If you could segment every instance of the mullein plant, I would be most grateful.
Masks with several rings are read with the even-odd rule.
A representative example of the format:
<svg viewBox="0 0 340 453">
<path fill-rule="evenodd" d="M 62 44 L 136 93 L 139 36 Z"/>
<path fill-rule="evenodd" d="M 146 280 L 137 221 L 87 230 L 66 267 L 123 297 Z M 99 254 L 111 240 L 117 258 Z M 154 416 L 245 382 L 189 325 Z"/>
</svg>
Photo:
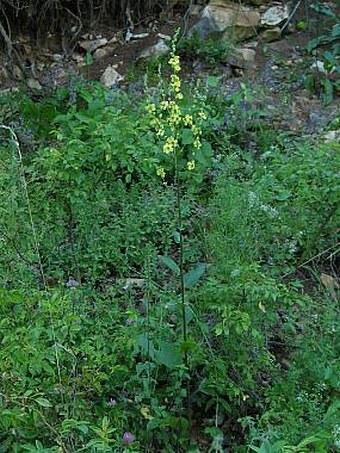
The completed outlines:
<svg viewBox="0 0 340 453">
<path fill-rule="evenodd" d="M 204 125 L 208 122 L 208 110 L 204 103 L 204 98 L 197 93 L 192 100 L 186 99 L 183 93 L 180 75 L 181 70 L 180 59 L 176 52 L 176 45 L 177 37 L 175 34 L 168 63 L 171 70 L 170 81 L 166 90 L 162 90 L 160 97 L 157 102 L 149 102 L 146 107 L 150 127 L 154 135 L 158 151 L 156 170 L 156 174 L 166 183 L 170 181 L 173 182 L 176 192 L 177 232 L 177 242 L 179 246 L 179 261 L 177 265 L 169 256 L 162 262 L 179 275 L 182 334 L 182 341 L 181 351 L 183 355 L 183 361 L 187 374 L 187 390 L 188 414 L 190 417 L 190 376 L 188 358 L 188 352 L 190 348 L 186 316 L 187 303 L 186 292 L 187 287 L 184 266 L 183 220 L 182 198 L 190 187 L 202 181 L 204 167 L 208 165 L 211 158 L 211 147 L 203 138 Z"/>
</svg>

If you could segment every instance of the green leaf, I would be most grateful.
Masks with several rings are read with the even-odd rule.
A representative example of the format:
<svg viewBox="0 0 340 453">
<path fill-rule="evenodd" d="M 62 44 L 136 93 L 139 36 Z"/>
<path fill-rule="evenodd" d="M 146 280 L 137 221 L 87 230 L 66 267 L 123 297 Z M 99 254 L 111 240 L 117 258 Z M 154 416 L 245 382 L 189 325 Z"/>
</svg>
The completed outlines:
<svg viewBox="0 0 340 453">
<path fill-rule="evenodd" d="M 321 40 L 318 36 L 317 38 L 311 39 L 308 43 L 306 47 L 307 51 L 310 52 L 311 52 L 319 46 L 321 42 Z"/>
<path fill-rule="evenodd" d="M 325 106 L 326 105 L 327 105 L 332 101 L 333 97 L 333 93 L 334 89 L 332 82 L 327 78 L 323 78 L 320 83 L 321 83 L 322 90 L 321 95 L 321 99 Z"/>
<path fill-rule="evenodd" d="M 290 198 L 292 194 L 290 193 L 292 192 L 286 191 L 282 191 L 275 196 L 275 200 L 280 201 L 285 201 Z"/>
<path fill-rule="evenodd" d="M 201 147 L 196 153 L 196 160 L 203 165 L 206 166 L 209 164 L 212 156 L 212 149 L 210 143 L 206 142 L 203 142 Z"/>
<path fill-rule="evenodd" d="M 167 342 L 159 341 L 158 345 L 160 349 L 155 353 L 155 359 L 157 363 L 162 364 L 171 369 L 175 368 L 182 363 L 182 357 L 179 350 L 178 346 Z"/>
<path fill-rule="evenodd" d="M 324 421 L 330 421 L 338 418 L 339 417 L 340 419 L 340 398 L 330 405 L 324 417 Z"/>
<path fill-rule="evenodd" d="M 50 401 L 45 398 L 39 397 L 40 398 L 36 398 L 35 401 L 41 406 L 45 408 L 49 408 L 53 407 L 53 406 Z"/>
<path fill-rule="evenodd" d="M 163 265 L 167 267 L 167 268 L 171 270 L 177 275 L 181 274 L 180 273 L 180 269 L 173 259 L 167 256 L 164 256 L 160 255 L 159 258 Z"/>
<path fill-rule="evenodd" d="M 213 88 L 218 86 L 219 82 L 219 77 L 215 76 L 209 76 L 207 82 L 208 87 L 209 87 Z"/>
<path fill-rule="evenodd" d="M 193 143 L 195 139 L 194 135 L 191 130 L 186 128 L 187 129 L 183 129 L 181 135 L 181 140 L 183 145 L 189 145 Z"/>
<path fill-rule="evenodd" d="M 94 59 L 93 58 L 92 54 L 89 52 L 87 52 L 86 55 L 85 59 L 86 63 L 87 66 L 88 64 L 88 66 L 92 64 L 93 64 Z"/>
<path fill-rule="evenodd" d="M 310 5 L 312 9 L 313 9 L 317 12 L 323 13 L 325 15 L 337 21 L 338 20 L 338 16 L 337 15 L 330 7 L 319 2 L 317 2 Z"/>
<path fill-rule="evenodd" d="M 206 264 L 204 263 L 198 263 L 198 265 L 184 275 L 184 285 L 186 289 L 189 289 L 195 285 L 200 279 L 204 274 L 206 270 Z"/>
<path fill-rule="evenodd" d="M 180 232 L 179 231 L 175 231 L 173 237 L 176 244 L 180 244 L 181 238 Z"/>
</svg>

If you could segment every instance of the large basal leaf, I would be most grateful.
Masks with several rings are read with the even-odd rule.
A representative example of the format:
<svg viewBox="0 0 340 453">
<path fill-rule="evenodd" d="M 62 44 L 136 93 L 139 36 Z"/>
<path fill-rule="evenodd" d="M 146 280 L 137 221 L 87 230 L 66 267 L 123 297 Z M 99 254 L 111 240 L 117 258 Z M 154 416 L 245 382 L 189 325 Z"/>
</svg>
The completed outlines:
<svg viewBox="0 0 340 453">
<path fill-rule="evenodd" d="M 204 263 L 198 263 L 198 265 L 184 275 L 184 285 L 186 289 L 190 289 L 192 287 L 198 282 L 205 272 L 206 268 L 206 264 Z"/>
</svg>

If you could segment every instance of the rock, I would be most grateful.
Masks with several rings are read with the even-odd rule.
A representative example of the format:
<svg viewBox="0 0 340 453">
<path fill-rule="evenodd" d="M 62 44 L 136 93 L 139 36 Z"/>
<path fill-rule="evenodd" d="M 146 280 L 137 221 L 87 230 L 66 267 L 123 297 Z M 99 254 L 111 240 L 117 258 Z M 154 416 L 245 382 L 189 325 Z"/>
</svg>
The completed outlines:
<svg viewBox="0 0 340 453">
<path fill-rule="evenodd" d="M 9 73 L 5 67 L 0 67 L 0 80 L 3 79 L 1 80 L 6 80 L 10 78 L 10 77 Z"/>
<path fill-rule="evenodd" d="M 12 73 L 15 79 L 19 80 L 23 80 L 25 77 L 23 72 L 19 66 L 18 65 L 14 65 L 12 69 Z"/>
<path fill-rule="evenodd" d="M 256 50 L 258 48 L 259 44 L 259 42 L 257 41 L 251 41 L 249 42 L 244 44 L 244 48 Z"/>
<path fill-rule="evenodd" d="M 85 60 L 84 56 L 83 56 L 76 52 L 75 51 L 72 55 L 72 59 L 78 64 L 81 65 L 85 64 Z"/>
<path fill-rule="evenodd" d="M 13 93 L 16 93 L 20 91 L 21 90 L 17 87 L 12 87 L 8 88 L 0 90 L 0 97 L 3 96 Z"/>
<path fill-rule="evenodd" d="M 288 19 L 289 15 L 289 9 L 288 5 L 283 5 L 279 6 L 275 6 L 271 7 L 264 12 L 261 16 L 261 24 L 265 26 L 270 26 L 268 27 L 276 26 L 280 24 L 284 21 Z"/>
<path fill-rule="evenodd" d="M 310 68 L 316 72 L 322 73 L 328 75 L 328 74 L 332 74 L 336 70 L 335 66 L 329 69 L 325 67 L 325 63 L 322 61 L 318 60 L 312 64 Z"/>
<path fill-rule="evenodd" d="M 273 27 L 275 28 L 270 28 L 266 30 L 264 30 L 262 34 L 260 36 L 262 40 L 262 41 L 267 43 L 275 41 L 281 39 L 281 34 L 282 36 L 281 29 L 278 27 Z"/>
<path fill-rule="evenodd" d="M 323 285 L 330 294 L 333 299 L 333 300 L 337 301 L 337 291 L 339 290 L 340 286 L 338 282 L 333 276 L 323 273 L 321 273 L 320 279 Z"/>
<path fill-rule="evenodd" d="M 256 51 L 252 49 L 248 48 L 238 48 L 240 49 L 235 49 L 232 53 L 228 58 L 227 62 L 232 66 L 242 69 L 249 69 L 255 66 L 255 61 Z"/>
<path fill-rule="evenodd" d="M 133 40 L 145 39 L 146 38 L 149 36 L 149 33 L 145 32 L 146 33 L 137 33 L 139 34 L 134 33 L 132 34 L 130 39 Z"/>
<path fill-rule="evenodd" d="M 332 131 L 328 131 L 324 136 L 324 140 L 326 143 L 333 142 L 340 142 L 340 130 L 330 130 Z"/>
<path fill-rule="evenodd" d="M 117 34 L 115 35 L 108 41 L 108 45 L 110 45 L 115 44 L 120 42 L 121 38 L 121 36 L 120 38 Z"/>
<path fill-rule="evenodd" d="M 166 41 L 171 41 L 171 36 L 169 35 L 164 34 L 160 33 L 159 32 L 156 36 L 161 39 L 162 39 Z"/>
<path fill-rule="evenodd" d="M 202 10 L 202 7 L 200 5 L 196 4 L 197 5 L 191 5 L 189 12 L 189 13 L 191 17 L 198 17 L 200 14 Z"/>
<path fill-rule="evenodd" d="M 87 40 L 83 41 L 79 43 L 79 45 L 80 47 L 88 52 L 93 52 L 97 49 L 104 46 L 108 43 L 108 40 L 105 38 L 101 38 L 103 39 Z"/>
<path fill-rule="evenodd" d="M 145 49 L 140 52 L 136 59 L 137 61 L 143 59 L 145 59 L 156 58 L 165 54 L 168 53 L 170 49 L 168 45 L 163 41 L 165 40 L 160 40 L 159 42 L 154 45 Z"/>
<path fill-rule="evenodd" d="M 145 285 L 145 279 L 137 278 L 127 278 L 125 279 L 118 279 L 117 282 L 118 285 L 122 285 L 123 289 L 126 290 L 130 288 L 130 287 L 141 288 Z"/>
<path fill-rule="evenodd" d="M 108 66 L 105 70 L 100 79 L 100 81 L 106 88 L 110 88 L 116 85 L 125 78 L 115 70 L 112 66 Z"/>
<path fill-rule="evenodd" d="M 229 39 L 231 38 L 237 41 L 241 41 L 257 35 L 257 28 L 260 24 L 260 15 L 257 11 L 239 5 L 227 4 L 224 6 L 216 6 L 208 5 L 203 10 L 199 22 L 192 27 L 188 34 L 192 37 L 196 32 L 203 40 L 212 36 L 219 36 L 223 39 Z"/>
<path fill-rule="evenodd" d="M 29 78 L 26 83 L 27 83 L 27 85 L 30 89 L 38 91 L 42 89 L 42 87 L 38 80 L 37 80 L 33 78 Z"/>
<path fill-rule="evenodd" d="M 96 61 L 97 60 L 103 59 L 113 54 L 115 50 L 115 47 L 109 46 L 105 46 L 107 47 L 100 48 L 95 51 L 93 55 L 93 57 Z"/>
<path fill-rule="evenodd" d="M 52 55 L 52 59 L 53 61 L 58 63 L 62 61 L 63 60 L 63 56 L 60 54 L 56 53 Z"/>
</svg>

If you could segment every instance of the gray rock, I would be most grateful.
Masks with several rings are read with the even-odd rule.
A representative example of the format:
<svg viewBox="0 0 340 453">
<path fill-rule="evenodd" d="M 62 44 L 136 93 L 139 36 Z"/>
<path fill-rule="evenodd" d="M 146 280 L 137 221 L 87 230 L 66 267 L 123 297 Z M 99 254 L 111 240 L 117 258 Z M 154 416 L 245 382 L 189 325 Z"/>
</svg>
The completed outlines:
<svg viewBox="0 0 340 453">
<path fill-rule="evenodd" d="M 96 61 L 97 60 L 103 59 L 113 54 L 115 50 L 115 47 L 111 46 L 107 46 L 98 49 L 94 52 L 93 57 Z"/>
<path fill-rule="evenodd" d="M 23 80 L 25 77 L 23 72 L 19 66 L 17 65 L 13 65 L 12 72 L 13 75 L 15 79 L 19 80 Z"/>
<path fill-rule="evenodd" d="M 261 35 L 260 34 L 262 41 L 267 43 L 275 41 L 281 39 L 281 34 L 282 36 L 281 29 L 278 27 L 273 27 L 275 28 L 270 28 L 266 30 L 265 29 Z"/>
<path fill-rule="evenodd" d="M 26 83 L 27 83 L 27 85 L 30 89 L 38 91 L 42 89 L 42 87 L 38 80 L 37 80 L 33 78 L 29 78 Z"/>
<path fill-rule="evenodd" d="M 83 65 L 85 64 L 85 60 L 83 56 L 75 52 L 72 55 L 72 59 L 79 65 Z"/>
<path fill-rule="evenodd" d="M 137 61 L 142 59 L 146 59 L 155 58 L 163 55 L 169 52 L 170 48 L 169 48 L 168 44 L 166 44 L 164 40 L 160 40 L 159 42 L 154 45 L 142 50 L 137 57 Z"/>
<path fill-rule="evenodd" d="M 232 53 L 228 58 L 227 62 L 232 66 L 242 69 L 249 69 L 254 67 L 255 65 L 255 61 L 256 51 L 252 49 L 248 48 L 238 48 L 240 49 L 235 49 Z"/>
<path fill-rule="evenodd" d="M 241 41 L 256 36 L 258 27 L 260 24 L 260 14 L 253 9 L 247 8 L 240 5 L 232 4 L 227 4 L 224 6 L 218 6 L 208 5 L 203 10 L 199 22 L 192 27 L 188 34 L 192 37 L 196 32 L 203 39 L 215 36 L 227 39 L 231 38 L 237 41 Z"/>
<path fill-rule="evenodd" d="M 63 55 L 56 53 L 52 55 L 52 59 L 53 61 L 58 63 L 62 61 L 63 59 Z"/>
<path fill-rule="evenodd" d="M 330 130 L 332 131 L 328 131 L 325 135 L 324 133 L 324 141 L 327 143 L 332 142 L 334 141 L 339 143 L 340 141 L 340 130 Z"/>
<path fill-rule="evenodd" d="M 109 41 L 105 38 L 101 38 L 101 39 L 90 40 L 86 40 L 79 43 L 79 45 L 80 47 L 88 52 L 93 52 L 99 48 L 105 46 L 108 42 Z"/>
<path fill-rule="evenodd" d="M 275 6 L 271 7 L 264 12 L 261 16 L 261 24 L 265 26 L 270 26 L 270 27 L 279 25 L 280 24 L 284 21 L 288 19 L 289 15 L 289 9 L 288 5 L 282 5 L 278 6 Z"/>
<path fill-rule="evenodd" d="M 109 88 L 110 88 L 116 85 L 125 78 L 122 75 L 118 73 L 114 67 L 110 66 L 108 66 L 105 70 L 100 79 L 100 81 L 104 87 Z"/>
</svg>

